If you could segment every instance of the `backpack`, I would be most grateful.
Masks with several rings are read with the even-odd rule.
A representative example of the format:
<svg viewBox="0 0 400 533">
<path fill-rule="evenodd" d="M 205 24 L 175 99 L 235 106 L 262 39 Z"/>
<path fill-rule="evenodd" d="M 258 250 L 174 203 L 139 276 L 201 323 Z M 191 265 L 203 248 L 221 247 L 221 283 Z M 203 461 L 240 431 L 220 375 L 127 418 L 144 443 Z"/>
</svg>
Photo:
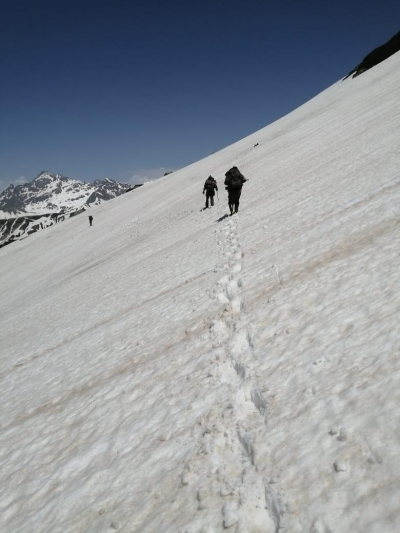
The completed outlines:
<svg viewBox="0 0 400 533">
<path fill-rule="evenodd" d="M 205 185 L 206 189 L 210 191 L 214 190 L 216 183 L 214 179 L 212 178 L 207 178 Z"/>
<path fill-rule="evenodd" d="M 229 183 L 229 187 L 233 189 L 238 189 L 242 187 L 243 183 L 239 176 L 234 176 L 230 178 Z"/>
<path fill-rule="evenodd" d="M 227 171 L 225 175 L 226 177 L 226 183 L 230 188 L 234 189 L 238 189 L 242 187 L 243 183 L 242 179 L 243 177 L 237 167 L 233 167 L 228 171 Z"/>
</svg>

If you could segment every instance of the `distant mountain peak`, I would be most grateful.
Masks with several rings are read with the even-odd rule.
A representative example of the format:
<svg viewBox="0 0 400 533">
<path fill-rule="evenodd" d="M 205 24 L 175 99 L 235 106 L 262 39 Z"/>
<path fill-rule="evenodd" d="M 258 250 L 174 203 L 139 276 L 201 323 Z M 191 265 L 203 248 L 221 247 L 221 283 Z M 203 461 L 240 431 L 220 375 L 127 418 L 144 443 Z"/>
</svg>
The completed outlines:
<svg viewBox="0 0 400 533">
<path fill-rule="evenodd" d="M 0 194 L 0 210 L 9 217 L 23 216 L 27 214 L 36 214 L 66 213 L 99 204 L 122 194 L 131 188 L 128 184 L 124 184 L 108 178 L 89 183 L 65 177 L 60 174 L 55 174 L 43 169 L 33 181 L 22 185 L 11 185 Z"/>
<path fill-rule="evenodd" d="M 39 229 L 42 229 L 67 218 L 71 214 L 82 211 L 92 206 L 102 203 L 131 190 L 132 186 L 107 178 L 90 183 L 68 178 L 59 174 L 54 174 L 48 171 L 43 171 L 31 182 L 16 186 L 12 184 L 0 194 L 0 247 L 11 242 L 23 238 Z"/>
</svg>

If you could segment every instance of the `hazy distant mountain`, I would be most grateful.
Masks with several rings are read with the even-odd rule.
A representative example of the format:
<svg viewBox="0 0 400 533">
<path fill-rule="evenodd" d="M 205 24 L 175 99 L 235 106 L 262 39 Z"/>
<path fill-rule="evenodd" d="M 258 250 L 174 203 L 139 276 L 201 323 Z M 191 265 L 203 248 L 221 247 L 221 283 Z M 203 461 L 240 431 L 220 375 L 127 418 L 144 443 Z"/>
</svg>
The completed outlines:
<svg viewBox="0 0 400 533">
<path fill-rule="evenodd" d="M 99 204 L 122 194 L 132 188 L 129 184 L 123 184 L 111 179 L 97 180 L 93 184 L 65 177 L 59 174 L 53 174 L 44 170 L 32 182 L 17 186 L 11 185 L 0 194 L 0 218 L 11 218 L 28 215 L 39 215 L 55 213 L 68 213 L 81 208 Z"/>
</svg>

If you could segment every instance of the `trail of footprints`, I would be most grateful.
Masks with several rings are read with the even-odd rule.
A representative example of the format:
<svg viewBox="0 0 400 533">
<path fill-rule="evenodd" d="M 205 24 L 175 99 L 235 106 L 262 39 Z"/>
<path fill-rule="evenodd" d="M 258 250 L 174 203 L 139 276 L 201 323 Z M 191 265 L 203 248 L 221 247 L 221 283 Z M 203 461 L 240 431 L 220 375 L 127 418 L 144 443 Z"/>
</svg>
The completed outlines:
<svg viewBox="0 0 400 533">
<path fill-rule="evenodd" d="M 285 499 L 279 485 L 279 473 L 277 477 L 265 454 L 265 445 L 268 440 L 268 404 L 263 387 L 258 384 L 257 367 L 257 352 L 252 340 L 253 336 L 243 297 L 242 276 L 243 259 L 237 229 L 238 218 L 234 217 L 216 230 L 216 238 L 220 255 L 219 269 L 222 275 L 211 291 L 220 311 L 210 325 L 209 333 L 211 358 L 215 361 L 209 376 L 217 386 L 226 388 L 226 402 L 222 405 L 217 405 L 198 422 L 193 437 L 198 444 L 197 455 L 186 464 L 181 475 L 181 484 L 187 498 L 194 498 L 196 510 L 191 522 L 179 533 L 220 533 L 226 531 L 238 533 L 277 533 L 290 530 L 293 519 L 289 508 L 283 503 Z M 382 462 L 380 455 L 361 434 L 351 433 L 344 427 L 332 425 L 328 434 L 339 443 L 337 458 L 330 467 L 338 485 L 349 473 L 350 464 L 365 463 L 376 465 Z M 308 370 L 317 375 L 331 360 L 321 356 L 311 363 Z M 326 533 L 331 530 L 318 517 L 307 530 L 311 533 Z M 318 389 L 313 387 L 308 392 L 314 396 Z M 261 451 L 258 445 L 259 441 L 265 443 Z"/>
<path fill-rule="evenodd" d="M 246 316 L 242 293 L 242 254 L 237 231 L 237 218 L 233 218 L 226 224 L 215 231 L 221 258 L 220 266 L 222 275 L 214 289 L 214 298 L 219 302 L 220 312 L 210 326 L 211 353 L 215 360 L 215 366 L 211 378 L 215 380 L 217 385 L 227 388 L 226 404 L 217 406 L 200 421 L 194 430 L 196 441 L 200 443 L 196 457 L 186 465 L 181 477 L 181 483 L 196 498 L 197 511 L 191 523 L 184 528 L 183 533 L 216 533 L 227 530 L 237 533 L 277 533 L 282 526 L 282 516 L 284 512 L 279 503 L 280 499 L 273 481 L 264 470 L 265 466 L 259 463 L 257 442 L 266 437 L 268 407 L 262 391 L 255 384 L 258 380 L 251 374 L 255 356 L 250 325 Z"/>
</svg>

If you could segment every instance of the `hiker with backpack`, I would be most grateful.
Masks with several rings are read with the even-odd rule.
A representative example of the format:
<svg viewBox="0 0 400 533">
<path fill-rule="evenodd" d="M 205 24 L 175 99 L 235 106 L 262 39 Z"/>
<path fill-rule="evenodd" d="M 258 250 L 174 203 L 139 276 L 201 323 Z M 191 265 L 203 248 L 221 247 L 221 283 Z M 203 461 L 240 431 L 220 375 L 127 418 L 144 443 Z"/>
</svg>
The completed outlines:
<svg viewBox="0 0 400 533">
<path fill-rule="evenodd" d="M 93 220 L 93 216 L 89 215 L 88 219 L 89 217 L 89 222 L 90 226 L 92 226 Z"/>
<path fill-rule="evenodd" d="M 205 182 L 204 184 L 203 191 L 203 196 L 206 192 L 206 201 L 205 208 L 209 208 L 209 199 L 212 207 L 213 205 L 214 207 L 214 200 L 215 190 L 218 191 L 218 188 L 216 180 L 211 176 L 209 176 Z"/>
<path fill-rule="evenodd" d="M 248 181 L 241 173 L 235 165 L 229 170 L 225 174 L 225 181 L 224 183 L 228 192 L 228 203 L 231 215 L 237 213 L 239 208 L 239 203 L 242 187 L 245 182 Z"/>
</svg>

